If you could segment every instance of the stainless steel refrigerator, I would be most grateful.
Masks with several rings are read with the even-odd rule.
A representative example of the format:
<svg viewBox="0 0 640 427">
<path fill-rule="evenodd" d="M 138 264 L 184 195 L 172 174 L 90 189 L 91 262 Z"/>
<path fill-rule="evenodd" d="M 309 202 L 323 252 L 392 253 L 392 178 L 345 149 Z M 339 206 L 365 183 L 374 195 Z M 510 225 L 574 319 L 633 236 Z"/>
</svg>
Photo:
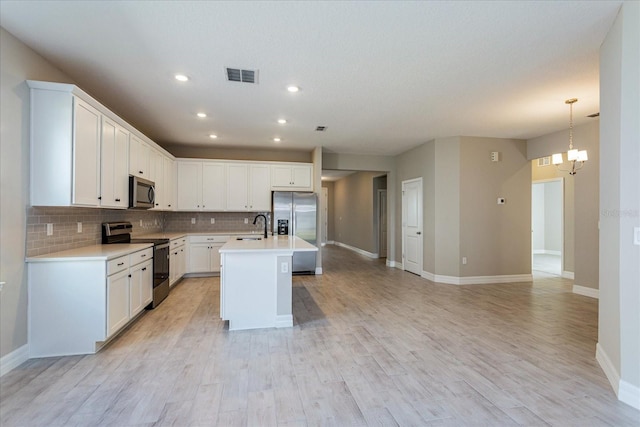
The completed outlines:
<svg viewBox="0 0 640 427">
<path fill-rule="evenodd" d="M 316 230 L 317 220 L 317 198 L 315 193 L 307 192 L 273 192 L 272 207 L 272 221 L 273 233 L 283 235 L 296 236 L 303 239 L 311 244 L 315 246 L 317 242 L 317 234 Z M 293 254 L 293 261 L 292 272 L 301 274 L 306 273 L 315 274 L 316 262 L 316 252 L 298 252 Z"/>
</svg>

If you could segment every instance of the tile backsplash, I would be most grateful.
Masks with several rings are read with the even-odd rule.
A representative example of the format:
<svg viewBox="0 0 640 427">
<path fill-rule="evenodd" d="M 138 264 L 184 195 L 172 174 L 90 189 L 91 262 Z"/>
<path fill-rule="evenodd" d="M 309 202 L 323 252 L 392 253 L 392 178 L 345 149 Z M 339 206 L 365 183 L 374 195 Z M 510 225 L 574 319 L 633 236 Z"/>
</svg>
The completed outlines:
<svg viewBox="0 0 640 427">
<path fill-rule="evenodd" d="M 258 213 L 239 212 L 158 212 L 142 210 L 116 210 L 69 207 L 28 207 L 27 214 L 26 256 L 34 256 L 92 245 L 101 243 L 101 226 L 102 222 L 127 221 L 132 223 L 134 236 L 160 232 L 253 232 L 260 233 L 265 229 L 261 218 L 256 225 L 251 224 Z M 53 234 L 47 237 L 47 224 L 53 224 Z M 78 233 L 78 223 L 82 223 L 82 231 Z M 195 217 L 195 224 L 190 223 Z M 216 223 L 211 224 L 212 217 Z M 262 213 L 269 217 L 269 213 Z"/>
</svg>

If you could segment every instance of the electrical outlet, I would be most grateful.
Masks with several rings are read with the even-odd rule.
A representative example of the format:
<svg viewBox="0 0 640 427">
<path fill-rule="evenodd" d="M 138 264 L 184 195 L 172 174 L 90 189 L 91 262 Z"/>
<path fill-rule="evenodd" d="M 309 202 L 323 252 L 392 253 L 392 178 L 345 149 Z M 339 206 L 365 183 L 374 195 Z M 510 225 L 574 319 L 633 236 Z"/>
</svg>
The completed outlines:
<svg viewBox="0 0 640 427">
<path fill-rule="evenodd" d="M 248 218 L 244 218 L 244 224 L 248 224 Z"/>
<path fill-rule="evenodd" d="M 77 233 L 82 233 L 83 228 L 82 223 L 83 222 L 77 222 Z"/>
<path fill-rule="evenodd" d="M 196 224 L 196 218 L 191 218 L 191 224 Z"/>
<path fill-rule="evenodd" d="M 634 227 L 634 245 L 640 245 L 640 227 Z"/>
<path fill-rule="evenodd" d="M 465 265 L 467 264 L 467 257 L 462 257 L 462 264 Z"/>
<path fill-rule="evenodd" d="M 53 235 L 53 224 L 51 223 L 47 223 L 46 226 L 46 232 L 47 236 L 49 236 Z"/>
<path fill-rule="evenodd" d="M 285 262 L 281 264 L 281 273 L 288 273 L 289 269 L 288 268 L 288 264 L 289 263 Z"/>
<path fill-rule="evenodd" d="M 143 227 L 143 220 L 140 220 L 139 223 L 140 227 Z"/>
<path fill-rule="evenodd" d="M 215 218 L 211 218 L 210 221 L 211 224 L 215 224 Z"/>
</svg>

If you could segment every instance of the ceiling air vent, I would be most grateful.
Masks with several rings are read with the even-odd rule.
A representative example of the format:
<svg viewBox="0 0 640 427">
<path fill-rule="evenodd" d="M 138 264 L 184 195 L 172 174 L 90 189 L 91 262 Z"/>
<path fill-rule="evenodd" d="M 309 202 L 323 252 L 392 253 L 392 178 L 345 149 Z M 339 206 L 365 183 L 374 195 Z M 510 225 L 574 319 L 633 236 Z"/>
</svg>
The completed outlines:
<svg viewBox="0 0 640 427">
<path fill-rule="evenodd" d="M 325 126 L 317 126 L 315 130 L 315 131 L 322 132 L 326 131 L 327 127 Z"/>
<path fill-rule="evenodd" d="M 599 117 L 600 113 L 598 112 L 596 113 L 594 113 L 587 116 L 587 117 L 592 118 Z"/>
<path fill-rule="evenodd" d="M 258 70 L 250 70 L 235 68 L 226 67 L 225 69 L 227 78 L 228 81 L 241 82 L 245 83 L 258 84 Z"/>
<path fill-rule="evenodd" d="M 551 163 L 551 157 L 549 156 L 545 157 L 543 157 L 538 159 L 538 166 L 540 167 L 545 166 L 549 166 Z"/>
</svg>

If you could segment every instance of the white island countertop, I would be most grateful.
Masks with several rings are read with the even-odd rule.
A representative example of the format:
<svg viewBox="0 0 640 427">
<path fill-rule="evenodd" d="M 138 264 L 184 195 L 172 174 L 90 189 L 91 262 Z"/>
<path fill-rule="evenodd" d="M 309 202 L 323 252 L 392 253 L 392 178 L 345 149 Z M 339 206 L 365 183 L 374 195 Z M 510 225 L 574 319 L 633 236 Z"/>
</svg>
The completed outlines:
<svg viewBox="0 0 640 427">
<path fill-rule="evenodd" d="M 294 252 L 309 252 L 318 251 L 317 247 L 296 236 L 277 236 L 270 236 L 266 238 L 260 237 L 260 240 L 239 240 L 232 238 L 227 241 L 219 250 L 220 253 L 237 253 L 260 252 L 268 252 L 286 254 L 291 254 Z"/>
<path fill-rule="evenodd" d="M 150 243 L 138 243 L 136 244 L 111 244 L 86 246 L 79 248 L 26 258 L 26 262 L 34 263 L 35 262 L 58 262 L 81 261 L 106 261 L 135 252 L 149 248 L 154 245 Z"/>
</svg>

